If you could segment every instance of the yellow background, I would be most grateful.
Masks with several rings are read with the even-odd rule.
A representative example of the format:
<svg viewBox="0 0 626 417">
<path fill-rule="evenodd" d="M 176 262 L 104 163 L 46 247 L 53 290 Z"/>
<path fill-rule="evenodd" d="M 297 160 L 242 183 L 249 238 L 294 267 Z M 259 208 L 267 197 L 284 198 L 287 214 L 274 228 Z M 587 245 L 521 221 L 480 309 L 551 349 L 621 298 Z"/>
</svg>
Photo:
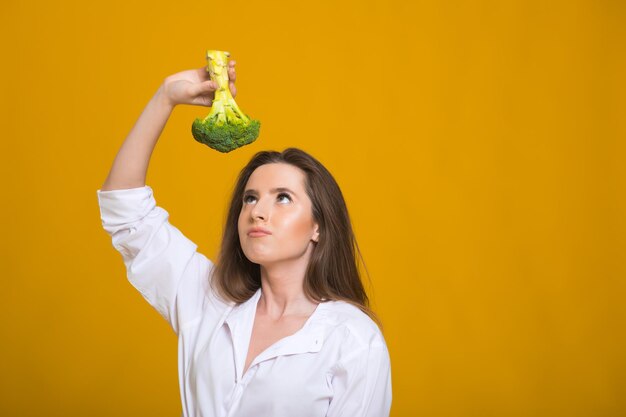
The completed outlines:
<svg viewBox="0 0 626 417">
<path fill-rule="evenodd" d="M 8 0 L 0 5 L 2 120 L 0 173 L 2 180 L 2 267 L 0 414 L 4 416 L 179 416 L 176 336 L 126 280 L 123 262 L 101 227 L 96 191 L 103 184 L 116 152 L 152 94 L 168 74 L 205 65 L 205 49 L 229 50 L 237 63 L 237 102 L 244 111 L 262 121 L 261 137 L 253 144 L 224 156 L 194 141 L 189 130 L 194 118 L 208 114 L 207 107 L 176 107 L 154 153 L 147 180 L 173 223 L 213 259 L 218 247 L 226 201 L 237 173 L 256 151 L 297 146 L 313 154 L 329 168 L 342 187 L 372 280 L 367 289 L 382 320 L 392 360 L 393 390 L 392 416 L 626 416 L 626 177 L 625 2 L 616 1 L 325 1 L 309 2 L 249 1 L 101 2 Z"/>
</svg>

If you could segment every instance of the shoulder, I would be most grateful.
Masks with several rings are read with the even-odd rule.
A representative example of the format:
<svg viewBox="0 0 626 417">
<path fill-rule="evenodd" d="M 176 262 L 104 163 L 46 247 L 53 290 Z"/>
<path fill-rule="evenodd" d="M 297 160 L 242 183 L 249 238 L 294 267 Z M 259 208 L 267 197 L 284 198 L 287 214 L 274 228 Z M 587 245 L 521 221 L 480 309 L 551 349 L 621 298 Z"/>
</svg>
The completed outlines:
<svg viewBox="0 0 626 417">
<path fill-rule="evenodd" d="M 344 301 L 326 301 L 324 307 L 326 312 L 325 317 L 328 336 L 333 338 L 345 345 L 355 349 L 385 345 L 384 337 L 379 327 L 369 316 L 356 306 Z"/>
</svg>

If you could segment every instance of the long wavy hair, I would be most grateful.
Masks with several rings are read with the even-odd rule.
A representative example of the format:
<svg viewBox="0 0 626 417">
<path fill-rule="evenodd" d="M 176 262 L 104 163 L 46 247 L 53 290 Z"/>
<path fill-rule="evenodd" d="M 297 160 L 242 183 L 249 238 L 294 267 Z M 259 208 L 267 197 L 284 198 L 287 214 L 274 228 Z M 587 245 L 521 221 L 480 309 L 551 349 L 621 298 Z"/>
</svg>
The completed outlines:
<svg viewBox="0 0 626 417">
<path fill-rule="evenodd" d="M 319 239 L 315 245 L 305 273 L 303 288 L 305 294 L 309 299 L 319 303 L 334 300 L 345 301 L 357 307 L 366 314 L 382 329 L 382 323 L 370 307 L 369 299 L 363 286 L 358 266 L 359 258 L 367 270 L 353 231 L 346 204 L 339 186 L 329 171 L 317 160 L 306 152 L 297 148 L 287 148 L 283 152 L 271 151 L 262 151 L 255 154 L 239 174 L 233 192 L 225 222 L 221 247 L 210 280 L 212 288 L 221 299 L 239 304 L 244 302 L 254 295 L 261 286 L 260 266 L 248 260 L 242 250 L 238 232 L 238 219 L 241 210 L 245 187 L 252 173 L 260 166 L 273 163 L 285 163 L 300 168 L 305 174 L 305 189 L 312 203 L 312 215 L 319 228 Z"/>
</svg>

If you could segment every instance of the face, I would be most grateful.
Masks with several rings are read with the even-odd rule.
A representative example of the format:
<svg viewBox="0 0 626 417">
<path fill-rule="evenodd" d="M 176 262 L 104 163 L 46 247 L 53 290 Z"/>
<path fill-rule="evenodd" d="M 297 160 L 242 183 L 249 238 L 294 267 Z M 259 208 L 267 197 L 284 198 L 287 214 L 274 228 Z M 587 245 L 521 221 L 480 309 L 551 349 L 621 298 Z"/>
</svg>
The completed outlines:
<svg viewBox="0 0 626 417">
<path fill-rule="evenodd" d="M 306 262 L 318 238 L 318 226 L 314 221 L 312 213 L 312 204 L 305 190 L 305 173 L 293 165 L 282 163 L 271 163 L 259 167 L 253 172 L 245 186 L 238 223 L 238 229 L 241 246 L 244 253 L 251 262 L 263 265 L 300 260 Z M 269 233 L 250 233 L 252 228 L 260 228 Z"/>
</svg>

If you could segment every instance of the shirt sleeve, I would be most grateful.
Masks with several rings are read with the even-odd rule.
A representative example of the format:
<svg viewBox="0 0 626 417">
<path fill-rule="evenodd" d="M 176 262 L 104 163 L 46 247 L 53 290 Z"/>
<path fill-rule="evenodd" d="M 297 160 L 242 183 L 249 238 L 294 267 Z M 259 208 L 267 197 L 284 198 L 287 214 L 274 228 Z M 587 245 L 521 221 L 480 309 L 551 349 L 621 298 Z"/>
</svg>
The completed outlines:
<svg viewBox="0 0 626 417">
<path fill-rule="evenodd" d="M 142 187 L 117 190 L 97 191 L 103 229 L 111 236 L 113 246 L 122 256 L 130 283 L 138 290 L 148 303 L 164 317 L 177 335 L 182 326 L 200 315 L 209 293 L 208 278 L 212 264 L 207 258 L 197 252 L 197 245 L 184 236 L 178 229 L 169 223 L 169 213 L 156 204 L 152 188 L 146 185 Z"/>
<path fill-rule="evenodd" d="M 329 406 L 327 417 L 389 417 L 392 397 L 390 360 L 388 350 L 385 344 L 369 345 L 357 351 L 337 365 L 331 383 L 333 391 L 333 397 Z"/>
</svg>

